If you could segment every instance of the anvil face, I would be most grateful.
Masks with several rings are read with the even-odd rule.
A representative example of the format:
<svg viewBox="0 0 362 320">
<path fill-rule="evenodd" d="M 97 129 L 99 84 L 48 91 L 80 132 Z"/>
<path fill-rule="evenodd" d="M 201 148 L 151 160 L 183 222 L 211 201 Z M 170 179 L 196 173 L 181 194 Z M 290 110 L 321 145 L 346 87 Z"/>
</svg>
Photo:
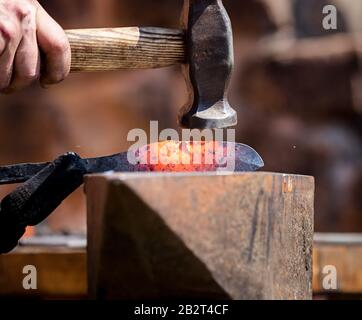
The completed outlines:
<svg viewBox="0 0 362 320">
<path fill-rule="evenodd" d="M 110 299 L 151 299 L 164 298 L 168 299 L 187 298 L 222 299 L 311 299 L 311 253 L 313 233 L 313 200 L 314 180 L 310 177 L 257 172 L 225 174 L 212 172 L 194 173 L 138 173 L 111 173 L 87 176 L 85 184 L 88 213 L 88 257 L 89 287 L 91 298 Z"/>
</svg>

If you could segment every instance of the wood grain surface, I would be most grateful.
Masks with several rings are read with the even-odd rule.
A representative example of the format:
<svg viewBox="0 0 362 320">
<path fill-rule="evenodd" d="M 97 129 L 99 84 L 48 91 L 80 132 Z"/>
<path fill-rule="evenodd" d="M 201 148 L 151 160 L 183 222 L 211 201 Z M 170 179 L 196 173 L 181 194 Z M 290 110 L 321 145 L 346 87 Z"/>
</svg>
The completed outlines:
<svg viewBox="0 0 362 320">
<path fill-rule="evenodd" d="M 0 297 L 44 298 L 64 298 L 68 299 L 75 298 L 85 298 L 87 294 L 87 277 L 86 254 L 85 249 L 74 249 L 66 247 L 58 247 L 44 245 L 38 246 L 19 247 L 11 253 L 6 255 L 0 255 Z M 22 285 L 24 277 L 23 268 L 28 265 L 35 266 L 37 271 L 37 290 L 25 290 Z"/>
<path fill-rule="evenodd" d="M 156 68 L 165 67 L 177 64 L 183 63 L 185 59 L 185 50 L 184 31 L 177 29 L 173 29 L 149 27 L 129 27 L 125 28 L 83 29 L 65 31 L 71 44 L 72 55 L 71 72 L 83 72 L 102 71 L 124 69 L 133 69 Z"/>
</svg>

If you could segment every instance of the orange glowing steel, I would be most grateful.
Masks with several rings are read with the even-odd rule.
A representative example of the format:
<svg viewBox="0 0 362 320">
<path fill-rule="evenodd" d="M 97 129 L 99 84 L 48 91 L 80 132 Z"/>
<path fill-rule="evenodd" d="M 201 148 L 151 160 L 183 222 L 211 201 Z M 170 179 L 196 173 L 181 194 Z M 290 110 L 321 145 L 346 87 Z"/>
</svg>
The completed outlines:
<svg viewBox="0 0 362 320">
<path fill-rule="evenodd" d="M 224 167 L 228 155 L 228 151 L 232 150 L 234 144 L 215 141 L 163 141 L 157 143 L 151 144 L 143 147 L 138 150 L 136 155 L 140 162 L 137 166 L 139 171 L 172 172 L 192 172 L 215 171 L 219 168 Z"/>
</svg>

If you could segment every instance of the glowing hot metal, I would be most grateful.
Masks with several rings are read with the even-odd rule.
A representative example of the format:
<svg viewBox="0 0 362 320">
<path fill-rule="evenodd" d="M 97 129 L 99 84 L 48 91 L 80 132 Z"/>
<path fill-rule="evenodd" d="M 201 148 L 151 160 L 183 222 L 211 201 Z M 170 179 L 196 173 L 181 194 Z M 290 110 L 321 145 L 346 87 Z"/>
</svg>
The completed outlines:
<svg viewBox="0 0 362 320">
<path fill-rule="evenodd" d="M 198 172 L 217 171 L 221 170 L 226 171 L 254 171 L 263 167 L 264 163 L 261 157 L 255 150 L 248 146 L 243 144 L 229 142 L 209 141 L 202 142 L 178 141 L 166 141 L 144 146 L 136 150 L 132 150 L 110 156 L 94 158 L 84 159 L 78 157 L 78 166 L 84 166 L 84 174 L 100 173 L 109 171 L 124 172 L 142 172 L 146 171 L 159 172 Z M 0 167 L 0 184 L 5 184 L 18 183 L 26 181 L 52 163 L 38 163 L 20 164 Z"/>
</svg>

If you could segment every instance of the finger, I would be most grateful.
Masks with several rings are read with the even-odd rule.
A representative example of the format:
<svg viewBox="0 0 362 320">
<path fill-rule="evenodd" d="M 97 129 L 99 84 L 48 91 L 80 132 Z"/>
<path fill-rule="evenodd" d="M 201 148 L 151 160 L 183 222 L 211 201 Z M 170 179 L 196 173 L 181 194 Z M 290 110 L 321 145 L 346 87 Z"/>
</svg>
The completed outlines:
<svg viewBox="0 0 362 320">
<path fill-rule="evenodd" d="M 3 11 L 4 9 L 1 5 L 0 7 L 0 56 L 3 54 L 5 49 L 7 45 L 6 37 L 7 35 L 6 25 L 3 24 L 8 20 L 8 15 L 4 14 Z"/>
<path fill-rule="evenodd" d="M 2 35 L 2 32 L 0 32 L 0 55 L 1 57 L 6 47 L 6 42 Z"/>
<path fill-rule="evenodd" d="M 11 81 L 13 68 L 13 64 L 15 56 L 16 51 L 18 47 L 22 37 L 20 23 L 16 21 L 9 18 L 1 19 L 0 28 L 0 36 L 3 49 L 0 56 L 0 91 L 7 89 Z"/>
<path fill-rule="evenodd" d="M 43 86 L 60 82 L 69 74 L 71 61 L 71 54 L 70 47 L 67 36 L 63 30 L 46 12 L 39 4 L 37 15 L 37 34 L 38 44 L 45 57 L 45 61 L 42 61 L 43 65 L 42 66 L 43 69 L 40 81 Z"/>
<path fill-rule="evenodd" d="M 13 78 L 11 83 L 9 87 L 9 91 L 18 90 L 30 84 L 39 77 L 40 67 L 40 56 L 37 43 L 36 32 L 36 15 L 35 10 L 28 12 L 27 16 L 23 18 L 22 25 L 22 31 L 23 37 L 20 43 L 15 56 L 14 66 L 13 73 Z"/>
</svg>

